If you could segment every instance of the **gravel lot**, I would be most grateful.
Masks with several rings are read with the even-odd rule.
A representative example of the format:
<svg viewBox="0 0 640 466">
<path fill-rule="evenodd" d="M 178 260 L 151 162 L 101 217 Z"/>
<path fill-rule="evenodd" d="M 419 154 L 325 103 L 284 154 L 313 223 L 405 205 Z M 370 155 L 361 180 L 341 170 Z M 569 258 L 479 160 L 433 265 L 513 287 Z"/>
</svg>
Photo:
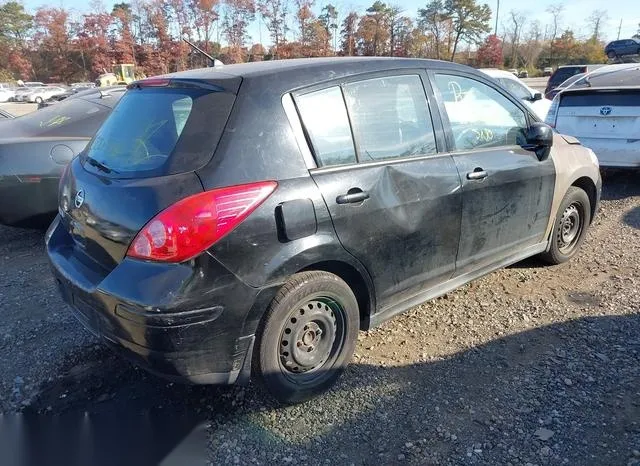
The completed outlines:
<svg viewBox="0 0 640 466">
<path fill-rule="evenodd" d="M 168 383 L 133 367 L 107 351 L 71 317 L 56 292 L 43 251 L 42 233 L 0 227 L 0 408 L 4 413 L 85 415 L 113 421 L 119 428 L 108 436 L 110 453 L 131 460 L 131 456 L 111 447 L 114 437 L 146 444 L 132 426 L 142 421 L 147 432 L 154 427 L 164 435 L 136 464 L 156 464 L 197 425 L 206 426 L 206 455 L 213 464 L 231 463 L 282 464 L 526 464 L 640 465 L 640 184 L 637 173 L 609 175 L 605 179 L 603 203 L 580 255 L 569 264 L 548 268 L 532 259 L 484 278 L 442 298 L 426 303 L 370 332 L 361 334 L 355 360 L 336 388 L 320 399 L 293 407 L 277 407 L 254 387 L 194 387 Z"/>
</svg>

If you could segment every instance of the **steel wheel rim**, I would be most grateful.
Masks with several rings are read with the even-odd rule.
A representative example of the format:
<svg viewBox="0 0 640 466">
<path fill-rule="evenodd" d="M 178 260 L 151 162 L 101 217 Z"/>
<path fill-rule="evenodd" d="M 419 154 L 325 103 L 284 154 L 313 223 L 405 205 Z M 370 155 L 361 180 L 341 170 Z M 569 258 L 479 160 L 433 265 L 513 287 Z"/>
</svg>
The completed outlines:
<svg viewBox="0 0 640 466">
<path fill-rule="evenodd" d="M 316 296 L 307 298 L 292 309 L 287 318 L 283 323 L 278 344 L 278 357 L 281 373 L 288 379 L 297 384 L 310 384 L 327 375 L 327 371 L 322 369 L 330 369 L 339 355 L 345 343 L 346 327 L 346 314 L 343 308 L 335 299 L 325 296 Z"/>
<path fill-rule="evenodd" d="M 566 254 L 571 253 L 575 247 L 581 236 L 583 228 L 584 218 L 582 214 L 582 207 L 579 203 L 575 202 L 568 206 L 564 211 L 561 218 L 557 236 L 558 248 L 561 253 Z"/>
</svg>

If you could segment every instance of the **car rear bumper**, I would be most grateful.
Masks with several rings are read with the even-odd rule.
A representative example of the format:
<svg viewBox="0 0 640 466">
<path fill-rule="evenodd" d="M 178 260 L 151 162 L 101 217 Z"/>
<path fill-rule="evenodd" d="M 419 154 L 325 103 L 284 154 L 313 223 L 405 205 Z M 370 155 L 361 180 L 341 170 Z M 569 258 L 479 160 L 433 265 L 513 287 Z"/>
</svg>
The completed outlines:
<svg viewBox="0 0 640 466">
<path fill-rule="evenodd" d="M 640 168 L 640 139 L 623 139 L 589 138 L 581 137 L 580 140 L 583 145 L 593 150 L 598 159 L 600 166 L 606 168 Z"/>
<path fill-rule="evenodd" d="M 245 325 L 247 316 L 254 306 L 264 306 L 266 297 L 271 295 L 270 289 L 261 290 L 245 284 L 207 253 L 184 264 L 165 264 L 142 261 L 126 258 L 111 271 L 102 270 L 79 250 L 57 216 L 45 237 L 49 259 L 62 296 L 82 325 L 123 356 L 151 372 L 171 380 L 202 384 L 231 384 L 249 374 L 254 335 L 252 326 Z"/>
<path fill-rule="evenodd" d="M 22 178 L 14 175 L 6 176 L 0 176 L 0 224 L 15 226 L 40 226 L 50 223 L 57 211 L 57 193 L 59 181 L 59 177 L 47 177 L 31 176 Z"/>
</svg>

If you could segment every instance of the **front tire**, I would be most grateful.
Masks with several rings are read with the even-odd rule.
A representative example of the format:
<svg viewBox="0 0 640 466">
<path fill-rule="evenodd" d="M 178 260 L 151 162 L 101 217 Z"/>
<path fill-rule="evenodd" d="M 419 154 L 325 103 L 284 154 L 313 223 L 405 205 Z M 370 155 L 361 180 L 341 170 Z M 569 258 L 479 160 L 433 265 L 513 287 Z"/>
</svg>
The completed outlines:
<svg viewBox="0 0 640 466">
<path fill-rule="evenodd" d="M 549 250 L 541 255 L 541 258 L 548 263 L 554 265 L 560 264 L 566 262 L 576 254 L 585 238 L 591 218 L 591 204 L 588 196 L 585 191 L 575 186 L 571 186 L 565 195 L 556 215 L 556 220 L 552 232 L 550 240 Z"/>
<path fill-rule="evenodd" d="M 354 352 L 359 328 L 359 310 L 357 301 L 351 289 L 342 279 L 331 273 L 319 271 L 311 271 L 295 274 L 280 289 L 270 305 L 258 330 L 253 363 L 253 369 L 259 380 L 271 395 L 282 403 L 298 403 L 319 395 L 334 384 L 347 366 Z"/>
</svg>

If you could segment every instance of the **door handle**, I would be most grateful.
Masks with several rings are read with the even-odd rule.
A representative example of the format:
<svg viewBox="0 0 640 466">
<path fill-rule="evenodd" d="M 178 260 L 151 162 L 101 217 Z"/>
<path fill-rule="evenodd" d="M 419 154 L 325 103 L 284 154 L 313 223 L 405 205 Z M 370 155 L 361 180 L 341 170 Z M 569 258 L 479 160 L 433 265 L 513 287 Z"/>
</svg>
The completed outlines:
<svg viewBox="0 0 640 466">
<path fill-rule="evenodd" d="M 365 192 L 358 188 L 351 188 L 346 194 L 338 195 L 336 198 L 336 202 L 339 204 L 358 203 L 363 201 L 369 198 L 369 193 Z"/>
<path fill-rule="evenodd" d="M 488 177 L 488 175 L 487 171 L 483 170 L 484 169 L 478 167 L 472 172 L 467 173 L 467 179 L 470 180 L 482 180 Z"/>
</svg>

